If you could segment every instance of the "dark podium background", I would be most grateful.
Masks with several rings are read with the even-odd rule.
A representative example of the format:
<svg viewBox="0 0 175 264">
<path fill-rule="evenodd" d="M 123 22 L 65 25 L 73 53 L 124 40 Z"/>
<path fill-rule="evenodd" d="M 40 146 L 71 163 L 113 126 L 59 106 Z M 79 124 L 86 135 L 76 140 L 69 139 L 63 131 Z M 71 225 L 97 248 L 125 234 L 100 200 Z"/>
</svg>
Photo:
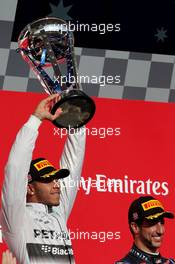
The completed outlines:
<svg viewBox="0 0 175 264">
<path fill-rule="evenodd" d="M 161 0 L 147 1 L 141 1 L 137 0 L 133 1 L 125 0 L 107 0 L 109 1 L 93 0 L 86 1 L 78 0 L 33 0 L 27 1 L 19 0 L 18 3 L 13 31 L 12 41 L 16 42 L 19 34 L 25 25 L 36 19 L 46 16 L 56 16 L 64 19 L 69 20 L 73 23 L 96 23 L 98 24 L 103 23 L 121 24 L 121 28 L 120 32 L 108 32 L 104 35 L 97 32 L 75 32 L 75 37 L 76 41 L 75 46 L 80 47 L 129 51 L 133 51 L 146 53 L 169 54 L 175 55 L 175 44 L 174 23 L 175 1 L 171 0 L 165 1 Z"/>
</svg>

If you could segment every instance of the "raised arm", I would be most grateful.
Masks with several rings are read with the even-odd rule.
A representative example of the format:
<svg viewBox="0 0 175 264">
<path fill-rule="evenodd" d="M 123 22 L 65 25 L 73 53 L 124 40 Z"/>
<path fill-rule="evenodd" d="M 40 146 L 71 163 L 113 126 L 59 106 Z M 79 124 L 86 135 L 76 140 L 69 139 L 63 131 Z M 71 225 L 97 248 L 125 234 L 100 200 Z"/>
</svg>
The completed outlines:
<svg viewBox="0 0 175 264">
<path fill-rule="evenodd" d="M 17 135 L 16 139 L 12 147 L 5 170 L 5 175 L 3 187 L 2 192 L 2 215 L 1 223 L 2 221 L 3 232 L 18 233 L 24 220 L 25 214 L 26 199 L 27 187 L 27 177 L 29 169 L 33 151 L 35 144 L 36 139 L 38 135 L 38 129 L 41 123 L 41 121 L 45 119 L 52 120 L 60 115 L 59 111 L 54 115 L 50 115 L 50 105 L 52 102 L 59 95 L 52 95 L 45 99 L 40 102 L 36 109 L 34 113 L 24 125 L 20 130 Z"/>
<path fill-rule="evenodd" d="M 70 171 L 70 176 L 63 180 L 65 187 L 62 188 L 61 200 L 61 204 L 60 205 L 64 211 L 64 214 L 67 220 L 68 218 L 74 203 L 77 193 L 79 185 L 83 163 L 85 151 L 85 141 L 86 137 L 85 135 L 84 128 L 81 128 L 79 132 L 71 134 L 69 134 L 66 142 L 64 148 L 61 158 L 60 163 L 61 168 L 68 168 Z"/>
<path fill-rule="evenodd" d="M 31 116 L 28 121 L 20 130 L 17 135 L 14 143 L 11 149 L 7 164 L 5 168 L 5 175 L 3 187 L 2 192 L 2 221 L 3 231 L 10 232 L 19 232 L 19 230 L 23 221 L 25 210 L 26 201 L 27 183 L 27 176 L 29 169 L 30 164 L 35 143 L 38 133 L 37 129 L 38 129 L 40 123 L 39 119 L 34 116 Z"/>
</svg>

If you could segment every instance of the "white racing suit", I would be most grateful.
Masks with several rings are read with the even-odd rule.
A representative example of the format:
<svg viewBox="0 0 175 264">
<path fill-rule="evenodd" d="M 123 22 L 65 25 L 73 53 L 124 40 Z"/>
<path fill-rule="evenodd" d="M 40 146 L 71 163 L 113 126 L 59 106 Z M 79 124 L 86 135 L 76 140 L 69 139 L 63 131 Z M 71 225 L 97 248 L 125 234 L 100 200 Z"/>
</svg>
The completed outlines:
<svg viewBox="0 0 175 264">
<path fill-rule="evenodd" d="M 27 122 L 18 133 L 15 141 L 12 147 L 6 167 L 5 172 L 5 176 L 2 193 L 2 204 L 1 221 L 3 237 L 10 249 L 16 257 L 19 264 L 50 264 L 54 263 L 61 264 L 75 264 L 71 243 L 66 225 L 70 213 L 77 193 L 78 185 L 77 183 L 80 179 L 85 147 L 85 135 L 81 133 L 69 135 L 65 144 L 60 163 L 60 168 L 68 168 L 71 174 L 66 178 L 61 180 L 65 186 L 61 191 L 60 206 L 50 207 L 40 203 L 26 203 L 27 183 L 27 178 L 33 151 L 38 134 L 38 128 L 41 122 L 39 119 L 32 115 Z M 67 183 L 71 180 L 71 184 Z"/>
</svg>

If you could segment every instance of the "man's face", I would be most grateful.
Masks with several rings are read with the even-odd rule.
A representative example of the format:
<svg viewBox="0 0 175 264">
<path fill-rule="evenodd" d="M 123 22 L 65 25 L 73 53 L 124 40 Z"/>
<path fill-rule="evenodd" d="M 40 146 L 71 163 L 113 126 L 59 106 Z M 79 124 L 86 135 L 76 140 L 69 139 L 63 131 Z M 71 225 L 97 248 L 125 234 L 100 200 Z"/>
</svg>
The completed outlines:
<svg viewBox="0 0 175 264">
<path fill-rule="evenodd" d="M 162 243 L 165 230 L 164 223 L 164 219 L 160 219 L 152 222 L 144 220 L 142 224 L 139 226 L 138 227 L 138 231 L 136 235 L 135 233 L 135 239 L 140 249 L 149 253 L 154 253 L 158 252 L 160 247 Z"/>
<path fill-rule="evenodd" d="M 59 180 L 55 179 L 53 181 L 45 183 L 36 181 L 32 183 L 32 186 L 34 194 L 34 201 L 38 203 L 42 203 L 47 205 L 56 206 L 60 204 L 60 196 L 61 192 L 60 189 L 60 185 Z"/>
</svg>

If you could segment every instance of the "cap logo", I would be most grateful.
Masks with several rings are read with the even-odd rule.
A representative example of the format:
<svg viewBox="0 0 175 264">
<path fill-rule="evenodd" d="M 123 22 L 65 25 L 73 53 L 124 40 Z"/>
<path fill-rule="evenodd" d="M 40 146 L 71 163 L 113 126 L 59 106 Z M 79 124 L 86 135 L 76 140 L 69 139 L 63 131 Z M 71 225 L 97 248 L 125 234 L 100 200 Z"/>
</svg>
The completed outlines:
<svg viewBox="0 0 175 264">
<path fill-rule="evenodd" d="M 141 204 L 144 211 L 145 211 L 155 208 L 159 207 L 163 209 L 164 211 L 164 208 L 161 202 L 157 200 L 150 200 Z"/>
<path fill-rule="evenodd" d="M 53 174 L 57 174 L 55 173 L 59 171 L 60 170 L 55 170 L 47 174 L 40 176 L 40 178 L 50 178 L 48 177 L 55 175 Z"/>
<path fill-rule="evenodd" d="M 156 214 L 152 215 L 151 215 L 145 218 L 151 220 L 157 218 L 165 213 L 163 212 L 159 213 Z"/>
<path fill-rule="evenodd" d="M 40 161 L 35 164 L 34 165 L 37 170 L 38 171 L 42 170 L 44 168 L 49 167 L 53 167 L 53 165 L 47 160 L 44 160 Z"/>
</svg>

